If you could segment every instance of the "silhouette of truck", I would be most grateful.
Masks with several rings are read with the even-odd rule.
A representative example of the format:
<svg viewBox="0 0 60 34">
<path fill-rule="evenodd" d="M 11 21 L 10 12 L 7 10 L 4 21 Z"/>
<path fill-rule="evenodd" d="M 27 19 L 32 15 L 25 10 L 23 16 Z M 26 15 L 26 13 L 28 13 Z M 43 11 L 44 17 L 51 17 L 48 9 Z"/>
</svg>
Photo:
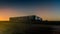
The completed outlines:
<svg viewBox="0 0 60 34">
<path fill-rule="evenodd" d="M 18 17 L 12 17 L 10 18 L 10 22 L 14 22 L 25 23 L 30 23 L 35 22 L 33 23 L 37 22 L 35 23 L 42 22 L 42 18 L 39 17 L 34 15 L 28 15 L 30 16 L 26 16 Z"/>
</svg>

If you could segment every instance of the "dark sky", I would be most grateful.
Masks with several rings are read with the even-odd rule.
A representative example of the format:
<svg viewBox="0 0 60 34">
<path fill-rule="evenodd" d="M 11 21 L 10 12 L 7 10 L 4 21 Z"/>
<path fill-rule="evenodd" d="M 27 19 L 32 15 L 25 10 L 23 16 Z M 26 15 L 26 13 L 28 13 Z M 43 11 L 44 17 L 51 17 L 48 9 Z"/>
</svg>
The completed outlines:
<svg viewBox="0 0 60 34">
<path fill-rule="evenodd" d="M 46 19 L 49 20 L 60 20 L 60 15 L 59 17 L 60 13 L 60 0 L 0 0 L 0 16 L 1 14 L 0 18 L 2 18 L 0 20 L 5 20 L 3 19 L 7 20 L 9 18 L 7 17 L 16 16 L 29 15 L 33 15 L 34 14 L 39 16 L 46 20 Z M 6 16 L 4 16 L 5 13 Z"/>
</svg>

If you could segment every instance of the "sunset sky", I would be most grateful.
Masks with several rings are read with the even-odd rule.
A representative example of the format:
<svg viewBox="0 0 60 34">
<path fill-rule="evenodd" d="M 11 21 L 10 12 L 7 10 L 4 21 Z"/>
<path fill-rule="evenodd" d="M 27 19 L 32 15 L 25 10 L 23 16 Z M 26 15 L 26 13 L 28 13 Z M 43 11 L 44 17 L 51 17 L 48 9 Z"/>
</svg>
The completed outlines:
<svg viewBox="0 0 60 34">
<path fill-rule="evenodd" d="M 2 20 L 6 21 L 4 20 L 9 20 L 10 17 L 13 17 L 18 16 L 16 17 L 20 16 L 31 15 L 36 15 L 40 17 L 44 20 L 49 20 L 53 21 L 51 20 L 57 21 L 55 20 L 60 21 L 60 1 L 58 0 L 0 0 L 0 21 L 4 21 Z"/>
</svg>

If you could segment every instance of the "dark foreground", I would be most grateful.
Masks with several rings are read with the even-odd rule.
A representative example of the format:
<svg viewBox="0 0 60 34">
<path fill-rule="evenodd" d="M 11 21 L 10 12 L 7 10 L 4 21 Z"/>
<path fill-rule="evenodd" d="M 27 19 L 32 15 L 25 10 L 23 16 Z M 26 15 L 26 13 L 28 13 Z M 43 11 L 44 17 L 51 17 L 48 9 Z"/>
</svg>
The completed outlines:
<svg viewBox="0 0 60 34">
<path fill-rule="evenodd" d="M 31 24 L 25 23 L 16 23 L 5 21 L 0 21 L 0 34 L 60 34 L 60 21 L 45 21 L 38 23 L 29 23 Z"/>
</svg>

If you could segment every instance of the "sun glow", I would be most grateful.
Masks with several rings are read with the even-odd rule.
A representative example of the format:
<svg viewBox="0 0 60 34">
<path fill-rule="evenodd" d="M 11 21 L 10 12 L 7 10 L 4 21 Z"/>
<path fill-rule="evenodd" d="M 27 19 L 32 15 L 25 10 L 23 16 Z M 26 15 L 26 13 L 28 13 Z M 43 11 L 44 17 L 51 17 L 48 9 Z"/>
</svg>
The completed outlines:
<svg viewBox="0 0 60 34">
<path fill-rule="evenodd" d="M 9 21 L 9 17 L 0 17 L 0 21 Z"/>
<path fill-rule="evenodd" d="M 25 15 L 27 15 L 25 13 L 20 10 L 17 10 L 13 8 L 0 8 L 0 21 L 8 21 L 10 17 L 20 16 Z"/>
</svg>

